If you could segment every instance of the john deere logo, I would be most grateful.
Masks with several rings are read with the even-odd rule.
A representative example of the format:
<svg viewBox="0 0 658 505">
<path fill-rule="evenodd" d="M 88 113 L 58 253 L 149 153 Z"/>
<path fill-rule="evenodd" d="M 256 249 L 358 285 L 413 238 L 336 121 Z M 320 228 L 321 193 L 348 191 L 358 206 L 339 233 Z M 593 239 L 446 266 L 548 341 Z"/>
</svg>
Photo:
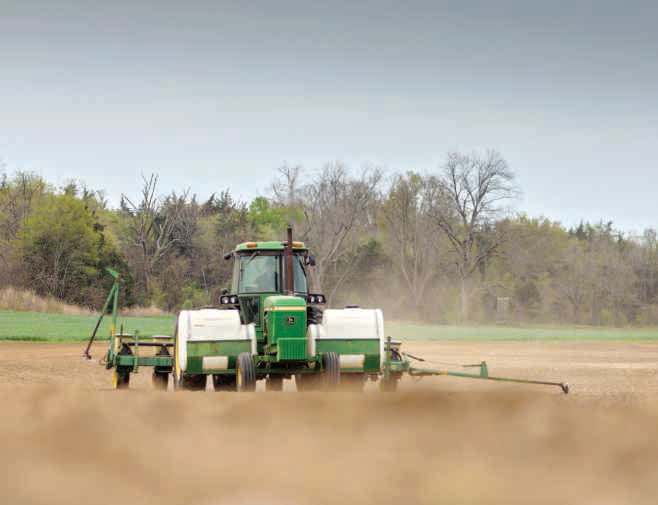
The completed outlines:
<svg viewBox="0 0 658 505">
<path fill-rule="evenodd" d="M 287 324 L 290 325 L 295 325 L 296 321 L 296 318 L 293 316 L 288 316 L 287 319 Z"/>
</svg>

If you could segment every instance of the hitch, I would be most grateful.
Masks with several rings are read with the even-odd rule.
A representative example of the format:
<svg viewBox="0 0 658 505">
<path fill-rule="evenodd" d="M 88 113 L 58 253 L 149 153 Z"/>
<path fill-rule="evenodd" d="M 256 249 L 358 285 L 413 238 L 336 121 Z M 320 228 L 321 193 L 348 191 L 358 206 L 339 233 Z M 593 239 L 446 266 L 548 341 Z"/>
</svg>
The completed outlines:
<svg viewBox="0 0 658 505">
<path fill-rule="evenodd" d="M 388 336 L 385 344 L 386 358 L 384 365 L 385 374 L 393 368 L 402 372 L 407 372 L 410 376 L 417 377 L 440 375 L 474 379 L 530 384 L 554 386 L 560 387 L 564 394 L 569 394 L 569 387 L 567 383 L 523 379 L 502 377 L 490 376 L 486 360 L 479 363 L 462 365 L 463 368 L 479 368 L 479 373 L 475 374 L 448 370 L 427 368 L 417 368 L 413 367 L 408 359 L 404 359 L 400 356 L 400 361 L 392 360 L 393 343 L 390 336 Z M 426 362 L 427 360 L 402 351 L 399 355 L 420 362 Z"/>
<path fill-rule="evenodd" d="M 463 365 L 464 368 L 479 368 L 479 374 L 474 374 L 447 370 L 419 368 L 410 367 L 408 370 L 409 375 L 419 377 L 437 375 L 486 380 L 495 381 L 553 386 L 560 387 L 564 394 L 569 394 L 569 387 L 567 383 L 560 382 L 542 381 L 525 379 L 491 376 L 489 374 L 486 361 L 483 361 L 478 364 L 473 364 Z"/>
</svg>

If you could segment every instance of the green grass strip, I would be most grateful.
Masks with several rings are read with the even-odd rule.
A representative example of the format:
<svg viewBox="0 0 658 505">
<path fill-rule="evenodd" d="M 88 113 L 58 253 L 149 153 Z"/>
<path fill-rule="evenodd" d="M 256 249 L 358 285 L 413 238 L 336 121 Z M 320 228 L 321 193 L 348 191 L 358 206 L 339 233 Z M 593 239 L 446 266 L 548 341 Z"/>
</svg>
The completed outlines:
<svg viewBox="0 0 658 505">
<path fill-rule="evenodd" d="M 32 341 L 45 342 L 68 342 L 83 341 L 89 338 L 97 320 L 97 316 L 52 314 L 32 312 L 16 312 L 0 311 L 0 340 Z M 155 317 L 135 317 L 119 318 L 124 325 L 123 333 L 133 333 L 136 328 L 142 336 L 161 335 L 171 335 L 174 324 L 173 316 L 159 316 Z M 109 337 L 111 318 L 105 317 L 96 337 L 100 340 Z"/>
<path fill-rule="evenodd" d="M 386 334 L 396 339 L 415 340 L 514 341 L 557 341 L 580 340 L 658 340 L 658 328 L 610 328 L 567 326 L 530 326 L 524 327 L 502 326 L 457 326 L 414 324 L 391 322 L 385 324 Z M 96 321 L 96 316 L 0 311 L 0 340 L 7 340 L 31 342 L 76 342 L 88 340 Z M 122 318 L 125 333 L 133 333 L 137 328 L 142 336 L 161 335 L 173 335 L 174 316 L 155 316 L 153 317 L 130 317 Z M 98 333 L 98 339 L 102 340 L 108 338 L 110 327 L 110 318 L 105 318 Z"/>
</svg>

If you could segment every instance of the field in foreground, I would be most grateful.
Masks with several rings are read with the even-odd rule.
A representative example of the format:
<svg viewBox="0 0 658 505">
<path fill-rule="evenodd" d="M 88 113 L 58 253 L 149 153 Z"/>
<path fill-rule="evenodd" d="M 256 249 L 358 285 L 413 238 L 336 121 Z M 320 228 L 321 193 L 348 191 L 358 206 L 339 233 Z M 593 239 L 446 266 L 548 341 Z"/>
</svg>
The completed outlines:
<svg viewBox="0 0 658 505">
<path fill-rule="evenodd" d="M 435 361 L 461 363 L 486 358 L 493 372 L 570 381 L 573 393 L 566 397 L 557 390 L 442 378 L 427 379 L 419 384 L 405 379 L 398 394 L 379 394 L 370 386 L 365 394 L 292 394 L 293 384 L 287 383 L 285 393 L 159 393 L 152 390 L 146 369 L 135 376 L 135 389 L 123 392 L 109 391 L 110 374 L 94 362 L 80 362 L 80 345 L 0 343 L 0 398 L 5 412 L 0 418 L 1 473 L 0 503 L 64 505 L 73 503 L 192 504 L 198 505 L 395 503 L 524 504 L 653 504 L 658 490 L 658 438 L 655 434 L 658 417 L 658 343 L 577 342 L 410 342 L 406 349 Z M 91 354 L 100 358 L 104 346 L 98 345 Z"/>
<path fill-rule="evenodd" d="M 607 328 L 564 326 L 547 327 L 533 326 L 521 327 L 499 326 L 459 326 L 412 324 L 400 322 L 386 322 L 386 333 L 394 338 L 409 340 L 502 340 L 521 341 L 544 340 L 658 340 L 658 328 Z M 88 339 L 98 316 L 88 315 L 71 315 L 34 312 L 20 312 L 0 311 L 0 340 L 32 341 L 41 342 L 65 342 L 82 341 Z M 136 329 L 143 335 L 172 335 L 174 316 L 123 317 L 124 332 L 131 333 Z M 104 338 L 109 334 L 110 318 L 105 318 L 98 333 L 99 337 Z"/>
</svg>

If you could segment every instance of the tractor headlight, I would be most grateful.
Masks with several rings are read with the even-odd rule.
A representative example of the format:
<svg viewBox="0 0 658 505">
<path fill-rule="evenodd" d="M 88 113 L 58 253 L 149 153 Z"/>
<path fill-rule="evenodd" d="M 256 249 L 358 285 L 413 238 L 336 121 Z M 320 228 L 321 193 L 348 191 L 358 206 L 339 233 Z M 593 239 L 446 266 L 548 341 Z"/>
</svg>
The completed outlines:
<svg viewBox="0 0 658 505">
<path fill-rule="evenodd" d="M 220 302 L 221 300 L 221 304 L 229 304 L 230 298 L 227 296 L 222 296 Z"/>
<path fill-rule="evenodd" d="M 235 295 L 234 295 L 230 297 L 230 300 L 231 304 L 237 304 L 238 302 L 238 297 Z"/>
<path fill-rule="evenodd" d="M 320 294 L 310 294 L 308 298 L 309 303 L 314 304 L 322 304 L 326 303 L 326 299 L 324 295 Z"/>
<path fill-rule="evenodd" d="M 310 295 L 309 298 L 309 302 L 313 304 L 316 303 L 316 299 L 315 295 Z"/>
</svg>

